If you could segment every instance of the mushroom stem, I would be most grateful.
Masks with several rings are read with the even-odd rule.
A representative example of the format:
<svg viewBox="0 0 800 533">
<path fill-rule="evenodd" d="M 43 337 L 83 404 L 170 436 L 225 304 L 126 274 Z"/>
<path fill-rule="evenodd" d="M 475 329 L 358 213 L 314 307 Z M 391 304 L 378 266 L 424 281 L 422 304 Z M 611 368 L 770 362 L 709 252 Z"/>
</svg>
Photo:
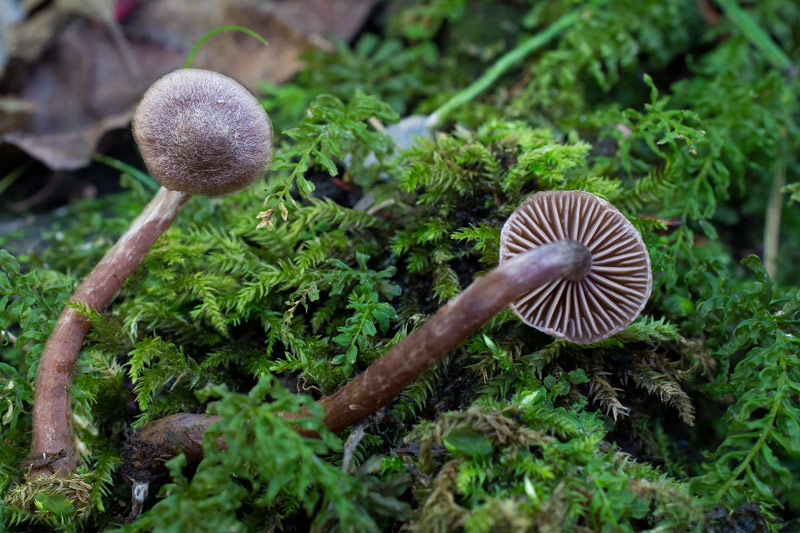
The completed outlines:
<svg viewBox="0 0 800 533">
<path fill-rule="evenodd" d="M 70 394 L 74 366 L 90 324 L 86 317 L 67 305 L 62 312 L 44 348 L 37 372 L 33 411 L 32 457 L 57 456 L 63 451 L 65 455 L 42 467 L 32 468 L 29 474 L 30 478 L 55 473 L 62 476 L 75 470 L 77 461 L 73 448 L 73 434 L 71 424 Z M 99 311 L 106 307 L 121 288 L 125 280 L 137 267 L 157 238 L 169 227 L 191 195 L 187 193 L 171 191 L 162 187 L 128 229 L 91 272 L 86 276 L 69 301 L 86 305 Z"/>
<path fill-rule="evenodd" d="M 212 416 L 190 413 L 179 413 L 148 423 L 131 436 L 124 446 L 122 456 L 124 460 L 123 474 L 134 480 L 141 482 L 154 482 L 168 474 L 165 461 L 183 452 L 189 464 L 195 464 L 202 460 L 204 455 L 202 444 L 205 433 L 210 425 L 220 420 L 220 416 Z M 218 448 L 227 450 L 227 445 L 221 436 L 217 441 Z"/>
<path fill-rule="evenodd" d="M 343 388 L 320 401 L 326 412 L 324 422 L 331 431 L 338 432 L 368 416 L 387 404 L 422 373 L 476 331 L 483 324 L 521 295 L 536 287 L 560 278 L 580 279 L 587 274 L 591 266 L 591 252 L 582 244 L 569 239 L 540 246 L 521 254 L 491 270 L 487 275 L 474 281 L 465 291 L 447 303 L 425 324 L 402 340 Z"/>
<path fill-rule="evenodd" d="M 461 294 L 447 303 L 426 323 L 401 341 L 354 379 L 334 394 L 318 401 L 325 410 L 324 424 L 333 432 L 338 432 L 360 421 L 390 402 L 421 373 L 439 360 L 510 303 L 532 289 L 560 278 L 578 280 L 587 275 L 591 266 L 591 253 L 585 245 L 570 239 L 543 245 L 518 255 L 494 268 L 485 276 L 476 280 Z M 192 462 L 202 459 L 202 436 L 208 426 L 220 418 L 189 414 L 177 414 L 147 424 L 131 439 L 130 450 L 146 449 L 126 458 L 126 466 L 131 478 L 145 478 L 163 470 L 163 461 L 183 451 Z M 160 463 L 150 460 L 154 454 L 160 459 Z"/>
</svg>

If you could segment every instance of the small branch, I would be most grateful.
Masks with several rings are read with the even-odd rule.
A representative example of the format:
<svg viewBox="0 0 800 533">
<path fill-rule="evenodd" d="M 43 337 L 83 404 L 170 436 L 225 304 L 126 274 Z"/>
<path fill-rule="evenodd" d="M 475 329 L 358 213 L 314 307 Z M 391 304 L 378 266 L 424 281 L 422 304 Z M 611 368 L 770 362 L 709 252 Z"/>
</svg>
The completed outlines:
<svg viewBox="0 0 800 533">
<path fill-rule="evenodd" d="M 73 446 L 73 433 L 70 421 L 71 386 L 74 366 L 90 325 L 88 319 L 68 305 L 62 312 L 44 348 L 37 373 L 33 411 L 33 432 L 31 453 L 34 458 L 43 454 L 57 455 L 63 451 L 65 455 L 46 469 L 34 468 L 29 474 L 30 479 L 43 475 L 51 475 L 51 470 L 62 475 L 75 471 L 77 462 Z M 94 309 L 101 310 L 107 306 L 156 240 L 169 226 L 189 198 L 190 194 L 171 191 L 161 188 L 128 230 L 117 242 L 85 279 L 71 298 L 72 302 L 85 304 Z"/>
</svg>

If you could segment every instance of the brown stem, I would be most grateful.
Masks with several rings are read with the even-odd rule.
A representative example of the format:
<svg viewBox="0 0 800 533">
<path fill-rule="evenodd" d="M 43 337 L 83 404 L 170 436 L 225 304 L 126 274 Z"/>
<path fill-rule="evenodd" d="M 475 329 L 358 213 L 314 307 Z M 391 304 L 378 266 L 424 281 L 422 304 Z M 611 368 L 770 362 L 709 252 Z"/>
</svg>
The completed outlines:
<svg viewBox="0 0 800 533">
<path fill-rule="evenodd" d="M 31 453 L 33 458 L 64 455 L 44 466 L 30 469 L 30 478 L 54 473 L 64 475 L 75 470 L 77 461 L 73 448 L 73 434 L 71 424 L 70 393 L 74 365 L 90 325 L 88 319 L 67 305 L 62 312 L 44 348 L 37 373 L 33 411 L 33 432 Z M 71 301 L 84 304 L 96 310 L 102 310 L 120 290 L 125 280 L 137 267 L 157 238 L 168 228 L 190 196 L 186 193 L 170 191 L 162 187 L 129 228 L 83 281 L 72 296 Z"/>
<path fill-rule="evenodd" d="M 403 339 L 362 373 L 337 392 L 319 401 L 326 411 L 324 422 L 331 431 L 338 432 L 368 416 L 389 402 L 424 371 L 474 333 L 484 323 L 521 295 L 533 288 L 562 277 L 579 278 L 586 274 L 591 264 L 591 254 L 585 246 L 575 241 L 567 240 L 541 246 L 519 255 L 493 269 L 485 276 L 476 280 L 460 295 L 447 303 L 421 327 Z"/>
<path fill-rule="evenodd" d="M 446 304 L 425 324 L 402 340 L 362 373 L 337 392 L 319 401 L 326 411 L 324 422 L 331 431 L 338 432 L 358 422 L 387 404 L 424 371 L 461 343 L 511 302 L 531 289 L 559 278 L 579 279 L 586 275 L 591 265 L 591 252 L 582 244 L 569 239 L 541 246 L 521 254 L 491 270 L 487 275 L 474 281 L 464 292 Z M 203 415 L 173 415 L 146 425 L 132 441 L 136 447 L 145 447 L 145 451 L 137 452 L 137 457 L 158 457 L 162 462 L 182 451 L 197 462 L 202 458 L 201 433 L 220 417 L 207 417 Z M 133 471 L 144 469 L 148 477 L 153 468 L 139 458 Z M 176 444 L 182 449 L 176 451 Z"/>
<path fill-rule="evenodd" d="M 122 472 L 132 479 L 149 482 L 164 477 L 167 473 L 165 462 L 183 452 L 189 464 L 198 463 L 203 457 L 202 443 L 205 432 L 211 424 L 219 420 L 220 416 L 207 416 L 202 414 L 180 413 L 165 417 L 147 424 L 130 437 L 123 450 L 124 467 Z M 220 449 L 227 449 L 225 442 L 221 437 L 217 442 Z"/>
</svg>

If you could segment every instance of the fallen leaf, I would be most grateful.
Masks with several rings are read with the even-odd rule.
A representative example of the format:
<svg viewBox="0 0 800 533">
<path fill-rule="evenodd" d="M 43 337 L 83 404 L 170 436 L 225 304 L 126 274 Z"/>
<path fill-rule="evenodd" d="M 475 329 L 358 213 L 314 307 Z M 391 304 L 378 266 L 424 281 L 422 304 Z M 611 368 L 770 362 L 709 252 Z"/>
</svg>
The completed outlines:
<svg viewBox="0 0 800 533">
<path fill-rule="evenodd" d="M 195 43 L 209 31 L 224 25 L 241 25 L 253 30 L 269 41 L 269 47 L 241 32 L 226 32 L 212 38 L 196 56 L 193 66 L 215 70 L 233 77 L 253 91 L 261 80 L 276 84 L 286 81 L 301 68 L 300 54 L 309 48 L 330 46 L 329 37 L 348 40 L 357 32 L 375 4 L 374 0 L 305 0 L 279 1 L 233 0 L 119 0 L 112 4 L 107 0 L 58 0 L 49 8 L 40 8 L 11 35 L 9 52 L 19 63 L 12 75 L 16 83 L 16 108 L 28 112 L 7 117 L 0 108 L 1 140 L 16 146 L 54 170 L 73 170 L 87 166 L 100 138 L 110 130 L 127 127 L 133 106 L 147 86 L 163 74 L 181 66 Z"/>
</svg>

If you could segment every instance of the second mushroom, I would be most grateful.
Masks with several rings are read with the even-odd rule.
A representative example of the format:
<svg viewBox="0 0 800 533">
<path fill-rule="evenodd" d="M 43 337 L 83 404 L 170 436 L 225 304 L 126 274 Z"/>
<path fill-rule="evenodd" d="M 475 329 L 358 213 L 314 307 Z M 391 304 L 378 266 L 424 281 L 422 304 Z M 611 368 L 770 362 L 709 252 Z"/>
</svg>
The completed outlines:
<svg viewBox="0 0 800 533">
<path fill-rule="evenodd" d="M 640 313 L 649 298 L 652 280 L 648 252 L 638 232 L 622 214 L 605 200 L 584 191 L 545 191 L 533 195 L 514 211 L 505 224 L 501 236 L 500 264 L 485 276 L 476 280 L 461 294 L 448 302 L 424 325 L 402 340 L 341 390 L 319 401 L 326 409 L 325 423 L 332 431 L 339 431 L 360 420 L 387 404 L 420 374 L 477 331 L 479 327 L 508 305 L 526 324 L 574 343 L 587 344 L 607 338 L 627 327 Z"/>
<path fill-rule="evenodd" d="M 605 200 L 584 191 L 544 191 L 531 196 L 507 219 L 501 234 L 500 264 L 447 303 L 423 325 L 402 340 L 339 391 L 318 401 L 325 410 L 324 424 L 333 432 L 338 432 L 360 421 L 389 403 L 423 372 L 477 331 L 485 323 L 508 305 L 526 324 L 579 345 L 603 340 L 626 328 L 644 308 L 651 290 L 651 270 L 647 249 L 637 231 L 623 215 Z M 178 414 L 146 425 L 133 439 L 132 449 L 147 451 L 134 457 L 134 470 L 152 464 L 150 453 L 157 452 L 162 456 L 183 452 L 188 456 L 203 457 L 198 437 L 217 417 Z"/>
</svg>

